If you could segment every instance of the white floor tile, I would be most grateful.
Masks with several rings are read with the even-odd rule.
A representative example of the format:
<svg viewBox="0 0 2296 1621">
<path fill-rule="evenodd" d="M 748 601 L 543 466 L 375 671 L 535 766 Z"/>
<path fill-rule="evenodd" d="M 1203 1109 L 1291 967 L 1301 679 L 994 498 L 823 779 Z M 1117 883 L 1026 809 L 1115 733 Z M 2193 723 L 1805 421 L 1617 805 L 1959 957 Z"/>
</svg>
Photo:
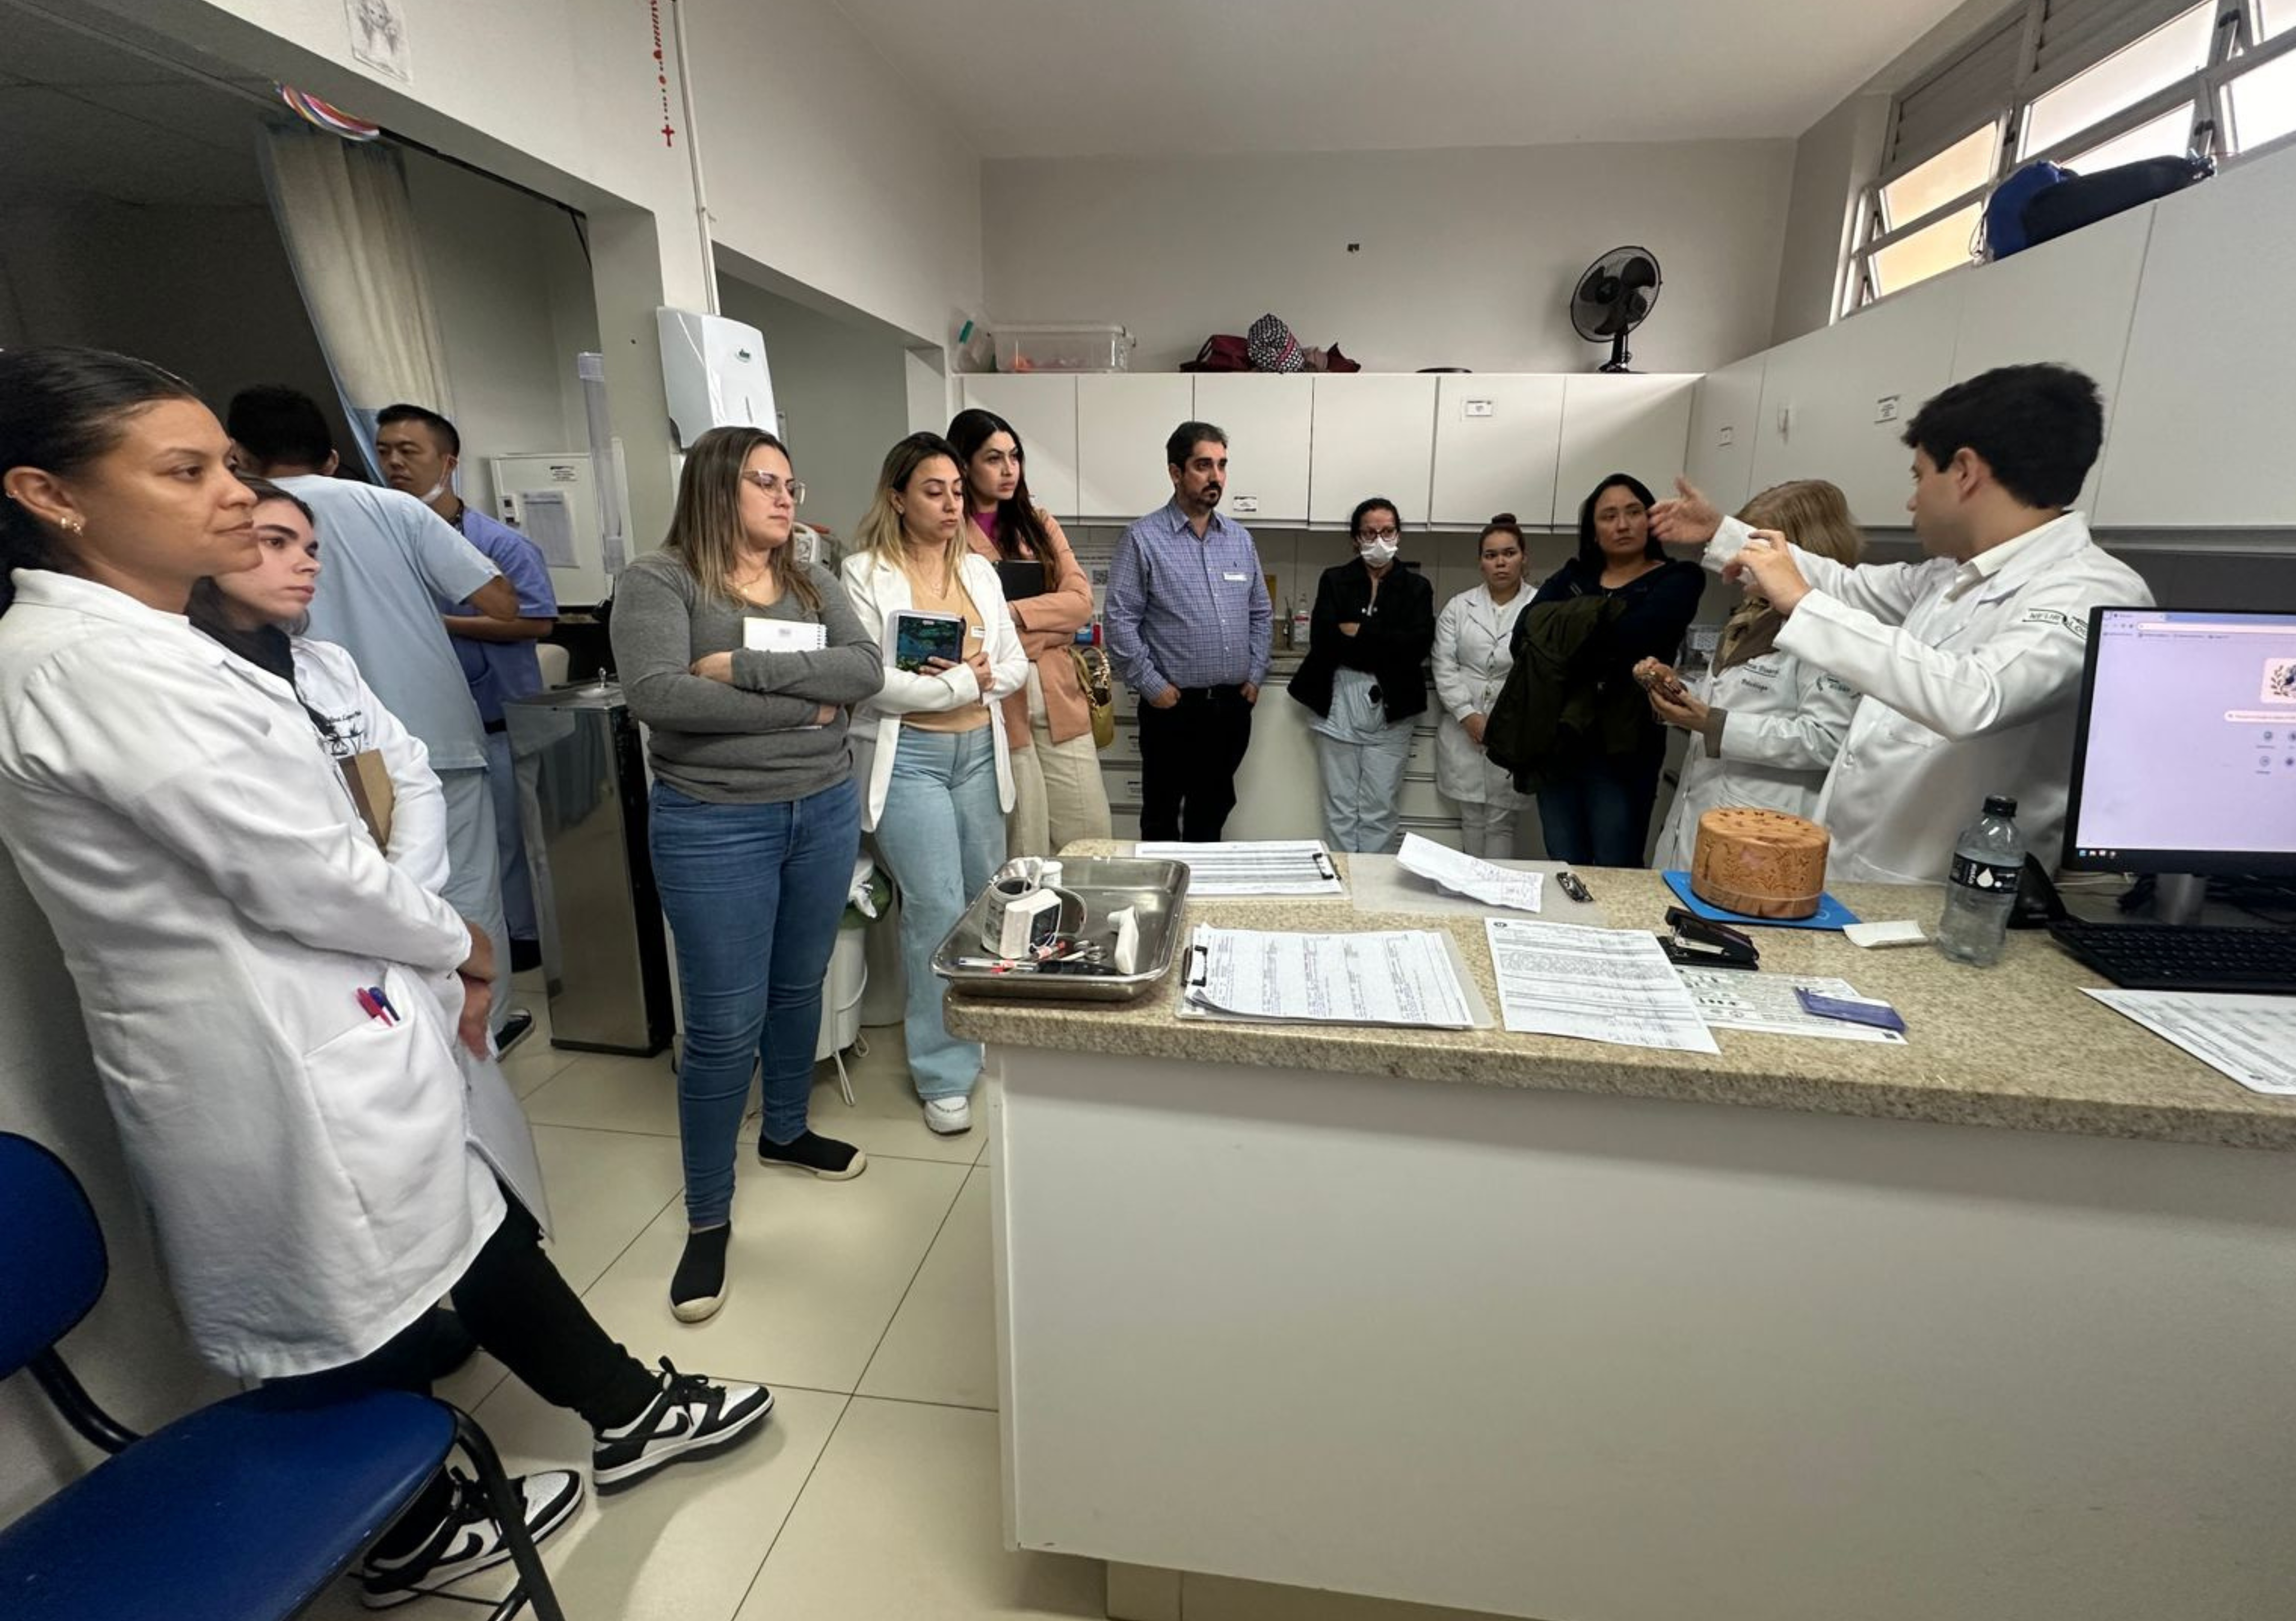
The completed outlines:
<svg viewBox="0 0 2296 1621">
<path fill-rule="evenodd" d="M 824 1135 L 854 1143 L 873 1156 L 892 1156 L 962 1164 L 973 1164 L 980 1151 L 983 1133 L 978 1111 L 972 1131 L 955 1137 L 940 1137 L 925 1126 L 908 1070 L 898 1025 L 865 1031 L 871 1049 L 865 1057 L 846 1056 L 858 1106 L 849 1108 L 839 1093 L 833 1064 L 818 1066 L 809 1108 L 811 1129 Z"/>
<path fill-rule="evenodd" d="M 1001 1545 L 996 1418 L 990 1413 L 861 1398 L 852 1401 L 736 1621 L 968 1621 L 977 1617 L 1101 1617 L 1103 1600 L 1103 1568 L 1097 1562 L 1051 1555 L 1007 1553 Z"/>
<path fill-rule="evenodd" d="M 557 1075 L 583 1055 L 550 1046 L 546 1033 L 537 1030 L 502 1061 L 502 1067 L 514 1091 L 523 1099 Z"/>
<path fill-rule="evenodd" d="M 667 1206 L 680 1198 L 683 1183 L 682 1163 L 676 1140 L 634 1134 L 573 1129 L 543 1124 L 533 1129 L 553 1216 L 549 1250 L 561 1272 L 578 1293 L 586 1290 Z"/>
<path fill-rule="evenodd" d="M 647 1059 L 601 1054 L 579 1055 L 542 1086 L 522 1096 L 526 1113 L 537 1123 L 675 1137 L 678 1134 L 677 1083 L 667 1053 Z"/>
<path fill-rule="evenodd" d="M 989 1223 L 988 1173 L 973 1170 L 862 1380 L 861 1395 L 995 1410 L 998 1395 Z"/>
<path fill-rule="evenodd" d="M 855 1387 L 961 1189 L 966 1167 L 893 1158 L 873 1160 L 858 1179 L 832 1183 L 758 1164 L 752 1153 L 739 1157 L 727 1302 L 718 1316 L 702 1324 L 679 1324 L 668 1313 L 668 1288 L 687 1234 L 683 1205 L 669 1205 L 585 1296 L 599 1321 L 643 1358 L 668 1353 L 685 1369 L 849 1393 Z"/>
</svg>

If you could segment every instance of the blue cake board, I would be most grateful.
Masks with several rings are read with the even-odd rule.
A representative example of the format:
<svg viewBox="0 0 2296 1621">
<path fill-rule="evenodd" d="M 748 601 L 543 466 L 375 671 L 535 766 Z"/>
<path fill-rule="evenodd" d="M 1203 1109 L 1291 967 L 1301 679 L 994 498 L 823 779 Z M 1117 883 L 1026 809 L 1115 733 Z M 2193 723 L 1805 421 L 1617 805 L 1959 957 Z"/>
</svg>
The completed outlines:
<svg viewBox="0 0 2296 1621">
<path fill-rule="evenodd" d="M 1737 926 L 1825 930 L 1838 930 L 1860 919 L 1829 893 L 1822 894 L 1820 907 L 1816 914 L 1806 919 L 1785 919 L 1758 917 L 1722 909 L 1696 898 L 1691 889 L 1689 874 L 1683 870 L 1668 870 L 1661 876 L 1686 909 L 1702 919 Z"/>
</svg>

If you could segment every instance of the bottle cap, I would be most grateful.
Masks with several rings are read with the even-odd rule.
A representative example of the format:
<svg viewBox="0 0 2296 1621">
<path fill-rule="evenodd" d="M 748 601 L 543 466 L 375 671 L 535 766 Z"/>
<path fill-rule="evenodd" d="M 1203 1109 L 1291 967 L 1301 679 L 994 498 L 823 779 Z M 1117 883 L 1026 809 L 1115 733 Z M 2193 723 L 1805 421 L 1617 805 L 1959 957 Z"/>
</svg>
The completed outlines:
<svg viewBox="0 0 2296 1621">
<path fill-rule="evenodd" d="M 1988 795 L 1983 802 L 1984 814 L 2014 818 L 2017 809 L 2017 802 L 2013 796 L 2001 795 Z"/>
</svg>

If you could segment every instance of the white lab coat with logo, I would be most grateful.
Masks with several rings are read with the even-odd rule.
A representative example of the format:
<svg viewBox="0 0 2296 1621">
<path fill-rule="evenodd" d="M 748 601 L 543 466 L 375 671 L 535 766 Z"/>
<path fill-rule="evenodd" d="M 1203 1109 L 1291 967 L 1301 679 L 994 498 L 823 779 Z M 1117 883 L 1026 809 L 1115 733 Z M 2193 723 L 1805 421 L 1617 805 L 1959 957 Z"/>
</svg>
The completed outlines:
<svg viewBox="0 0 2296 1621">
<path fill-rule="evenodd" d="M 394 788 L 388 859 L 431 894 L 443 894 L 450 867 L 445 798 L 423 744 L 400 723 L 364 680 L 353 654 L 338 644 L 297 637 L 291 642 L 298 693 L 303 704 L 328 724 L 323 745 L 338 763 L 370 749 L 379 754 Z M 495 1058 L 479 1059 L 457 1041 L 452 1051 L 466 1083 L 472 1140 L 547 1235 L 551 1226 L 543 1177 L 531 1129 L 514 1092 Z M 432 977 L 430 987 L 448 1020 L 459 1020 L 463 995 L 459 977 L 451 973 Z"/>
<path fill-rule="evenodd" d="M 1675 800 L 1658 842 L 1654 865 L 1661 870 L 1688 870 L 1691 865 L 1699 819 L 1706 811 L 1722 807 L 1752 806 L 1813 819 L 1824 778 L 1839 752 L 1858 698 L 1852 689 L 1821 667 L 1773 649 L 1701 678 L 1695 690 L 1702 701 L 1726 712 L 1718 755 L 1701 736 L 1691 738 Z"/>
<path fill-rule="evenodd" d="M 1816 811 L 1833 838 L 1829 876 L 1835 881 L 1944 882 L 1958 831 L 1978 817 L 1988 794 L 2014 795 L 2025 845 L 2050 869 L 2059 863 L 2089 609 L 2102 605 L 2151 606 L 2153 598 L 2141 576 L 2094 544 L 2082 514 L 2072 511 L 1963 564 L 1944 557 L 1907 564 L 1847 565 L 1794 548 L 1794 560 L 1813 588 L 1785 621 L 1777 647 L 1824 668 L 1863 694 Z M 1734 558 L 1751 530 L 1727 518 L 1704 555 L 1715 570 Z"/>
<path fill-rule="evenodd" d="M 193 1341 L 224 1371 L 249 1379 L 319 1372 L 368 1354 L 429 1309 L 461 1276 L 505 1214 L 495 1175 L 470 1142 L 463 1081 L 452 1056 L 453 1025 L 424 986 L 468 956 L 468 929 L 454 910 L 378 852 L 293 692 L 172 615 L 95 583 L 44 571 L 16 572 L 17 601 L 0 620 L 0 834 L 53 930 L 76 982 L 95 1064 Z M 390 1024 L 363 1012 L 357 992 L 380 984 L 401 1015 Z"/>
<path fill-rule="evenodd" d="M 990 718 L 1000 809 L 1009 814 L 1014 805 L 1015 793 L 1001 699 L 1024 685 L 1029 666 L 992 563 L 969 552 L 959 560 L 960 579 L 982 621 L 993 680 L 984 694 L 968 664 L 935 675 L 901 671 L 887 662 L 883 688 L 856 708 L 850 733 L 857 777 L 867 785 L 862 812 L 862 827 L 873 831 L 885 805 L 904 713 L 944 712 L 984 700 Z M 866 553 L 855 553 L 841 564 L 840 578 L 863 627 L 882 644 L 893 613 L 914 606 L 907 575 Z"/>
<path fill-rule="evenodd" d="M 1495 804 L 1521 810 L 1531 803 L 1531 797 L 1515 791 L 1511 773 L 1490 763 L 1485 751 L 1468 736 L 1462 723 L 1468 714 L 1488 714 L 1513 667 L 1512 638 L 1517 621 L 1535 594 L 1525 586 L 1504 606 L 1493 600 L 1487 585 L 1480 585 L 1447 601 L 1438 616 L 1431 660 L 1436 695 L 1442 711 L 1437 731 L 1436 769 L 1438 789 L 1455 802 Z"/>
</svg>

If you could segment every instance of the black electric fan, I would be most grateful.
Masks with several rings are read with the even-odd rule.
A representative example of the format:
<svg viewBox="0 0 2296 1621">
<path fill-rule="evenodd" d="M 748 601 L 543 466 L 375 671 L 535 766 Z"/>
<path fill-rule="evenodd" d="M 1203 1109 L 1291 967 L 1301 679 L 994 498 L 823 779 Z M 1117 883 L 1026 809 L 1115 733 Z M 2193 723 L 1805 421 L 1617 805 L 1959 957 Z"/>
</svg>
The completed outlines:
<svg viewBox="0 0 2296 1621">
<path fill-rule="evenodd" d="M 1589 342 L 1611 342 L 1611 358 L 1598 369 L 1605 373 L 1625 373 L 1630 369 L 1627 336 L 1646 318 L 1658 299 L 1662 282 L 1655 256 L 1641 246 L 1621 246 L 1603 255 L 1578 279 L 1571 297 L 1570 317 L 1577 333 Z"/>
</svg>

